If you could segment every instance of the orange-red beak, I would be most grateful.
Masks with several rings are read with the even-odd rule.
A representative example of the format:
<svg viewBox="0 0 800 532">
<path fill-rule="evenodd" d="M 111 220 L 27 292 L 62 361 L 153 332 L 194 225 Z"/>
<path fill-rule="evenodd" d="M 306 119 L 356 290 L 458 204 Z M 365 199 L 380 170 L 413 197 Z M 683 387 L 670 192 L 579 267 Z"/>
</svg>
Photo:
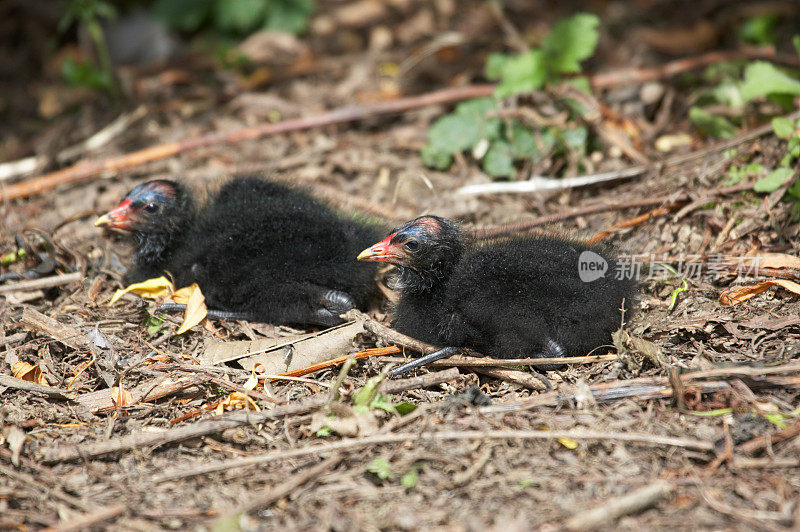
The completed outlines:
<svg viewBox="0 0 800 532">
<path fill-rule="evenodd" d="M 116 207 L 96 220 L 95 226 L 102 227 L 124 229 L 131 229 L 132 220 L 130 216 L 131 214 L 131 201 L 127 199 L 124 200 Z"/>
<path fill-rule="evenodd" d="M 357 260 L 362 261 L 396 263 L 404 259 L 403 255 L 399 252 L 398 247 L 392 244 L 391 239 L 396 235 L 392 234 L 371 247 L 364 250 L 358 255 Z"/>
</svg>

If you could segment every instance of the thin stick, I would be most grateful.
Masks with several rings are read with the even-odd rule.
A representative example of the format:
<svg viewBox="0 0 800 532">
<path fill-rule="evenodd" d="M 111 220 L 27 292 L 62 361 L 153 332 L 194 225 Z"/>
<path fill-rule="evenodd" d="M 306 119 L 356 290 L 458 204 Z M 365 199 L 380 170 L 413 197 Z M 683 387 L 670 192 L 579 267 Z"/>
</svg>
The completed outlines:
<svg viewBox="0 0 800 532">
<path fill-rule="evenodd" d="M 13 292 L 30 291 L 41 289 L 45 289 L 63 285 L 73 282 L 80 281 L 83 277 L 82 272 L 74 272 L 65 274 L 46 277 L 37 279 L 22 281 L 14 283 L 0 285 L 0 294 Z"/>
<path fill-rule="evenodd" d="M 42 450 L 42 461 L 52 463 L 85 459 L 137 448 L 153 447 L 194 438 L 245 425 L 260 423 L 272 419 L 280 419 L 287 416 L 307 413 L 324 405 L 328 399 L 327 394 L 318 394 L 310 399 L 287 405 L 281 405 L 271 409 L 259 412 L 230 412 L 216 419 L 179 427 L 156 433 L 138 432 L 116 439 L 89 443 L 81 445 L 63 445 Z M 382 389 L 383 393 L 391 394 L 427 386 L 432 386 L 453 380 L 459 377 L 458 369 L 451 369 L 418 377 L 387 382 Z"/>
<path fill-rule="evenodd" d="M 102 508 L 98 510 L 52 527 L 45 528 L 42 532 L 68 532 L 86 530 L 93 526 L 118 516 L 125 512 L 127 507 L 123 503 Z"/>
<path fill-rule="evenodd" d="M 609 524 L 623 516 L 639 512 L 652 506 L 663 500 L 667 499 L 672 495 L 673 487 L 668 481 L 659 480 L 624 496 L 606 500 L 597 507 L 577 514 L 566 521 L 565 526 L 568 530 L 595 530 Z"/>
<path fill-rule="evenodd" d="M 345 362 L 351 355 L 346 355 L 337 358 L 278 375 L 271 378 L 271 380 L 281 380 L 281 377 L 298 377 L 319 371 Z M 352 355 L 355 360 L 373 357 L 383 356 L 393 354 L 400 352 L 399 348 L 395 346 L 367 349 Z"/>
<path fill-rule="evenodd" d="M 270 488 L 263 493 L 254 497 L 249 501 L 245 503 L 236 510 L 227 515 L 234 515 L 240 513 L 247 513 L 262 507 L 268 506 L 282 498 L 289 495 L 295 490 L 324 473 L 333 468 L 343 460 L 344 456 L 339 455 L 331 457 L 315 465 L 308 468 L 302 472 L 293 476 L 286 481 L 277 486 Z"/>
<path fill-rule="evenodd" d="M 559 364 L 589 364 L 601 361 L 614 361 L 619 357 L 613 353 L 608 355 L 596 355 L 569 357 L 531 358 L 505 359 L 500 359 L 485 357 L 455 357 L 430 363 L 427 367 L 493 367 L 524 366 L 539 366 Z M 403 363 L 409 360 L 402 357 L 387 357 L 381 360 L 386 362 L 397 363 Z"/>
<path fill-rule="evenodd" d="M 596 431 L 570 430 L 548 430 L 544 431 L 532 430 L 492 430 L 486 431 L 468 430 L 464 431 L 416 432 L 379 435 L 355 439 L 344 439 L 338 442 L 316 445 L 298 449 L 285 449 L 273 451 L 257 456 L 225 460 L 188 469 L 168 471 L 154 476 L 152 480 L 157 483 L 220 471 L 228 471 L 234 468 L 254 466 L 280 459 L 294 458 L 310 455 L 316 456 L 323 453 L 355 450 L 388 443 L 415 442 L 419 443 L 461 440 L 512 440 L 517 439 L 554 440 L 564 438 L 580 440 L 603 440 L 633 442 L 647 445 L 676 447 L 707 452 L 713 451 L 715 444 L 706 441 L 686 438 L 679 438 L 632 432 L 617 433 Z"/>
<path fill-rule="evenodd" d="M 0 191 L 0 201 L 7 201 L 39 194 L 59 186 L 87 181 L 108 172 L 116 172 L 190 151 L 202 147 L 235 143 L 267 136 L 360 120 L 378 115 L 395 114 L 422 107 L 456 102 L 467 99 L 491 95 L 494 90 L 494 85 L 476 85 L 446 89 L 422 95 L 363 105 L 348 106 L 313 116 L 286 120 L 281 122 L 241 129 L 230 133 L 216 133 L 153 146 L 119 156 L 97 161 L 84 160 L 72 166 L 19 183 L 10 186 Z"/>
</svg>

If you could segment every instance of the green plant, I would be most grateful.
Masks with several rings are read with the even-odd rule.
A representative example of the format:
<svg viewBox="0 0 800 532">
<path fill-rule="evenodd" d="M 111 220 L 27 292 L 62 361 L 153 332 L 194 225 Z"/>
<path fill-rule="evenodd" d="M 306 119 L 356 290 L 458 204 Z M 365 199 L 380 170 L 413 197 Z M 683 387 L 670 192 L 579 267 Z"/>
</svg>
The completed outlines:
<svg viewBox="0 0 800 532">
<path fill-rule="evenodd" d="M 761 45 L 767 45 L 776 43 L 775 27 L 780 19 L 780 15 L 776 13 L 767 13 L 747 18 L 740 26 L 738 32 L 739 39 L 750 44 Z"/>
<path fill-rule="evenodd" d="M 793 99 L 800 95 L 800 72 L 793 69 L 781 68 L 765 61 L 756 61 L 749 63 L 728 63 L 711 67 L 706 70 L 706 80 L 715 79 L 714 85 L 699 92 L 695 104 L 689 111 L 689 120 L 698 130 L 713 137 L 726 138 L 733 136 L 736 132 L 736 124 L 740 123 L 743 116 L 745 106 L 758 100 L 766 98 L 787 111 L 793 109 Z M 712 113 L 706 109 L 722 105 L 733 111 L 741 110 L 740 114 L 730 112 L 728 116 Z M 800 54 L 800 38 L 794 39 Z"/>
<path fill-rule="evenodd" d="M 777 117 L 772 120 L 772 128 L 776 136 L 786 141 L 786 152 L 777 168 L 755 182 L 753 187 L 756 192 L 773 192 L 783 185 L 785 181 L 795 173 L 794 164 L 800 157 L 800 119 L 793 121 L 784 117 Z M 786 193 L 796 201 L 800 201 L 800 183 L 796 180 L 788 189 Z"/>
<path fill-rule="evenodd" d="M 594 53 L 599 37 L 599 18 L 590 14 L 578 14 L 556 24 L 542 42 L 541 46 L 516 55 L 493 54 L 488 57 L 486 65 L 486 77 L 498 81 L 493 97 L 468 100 L 458 105 L 453 112 L 442 117 L 433 123 L 428 133 L 428 142 L 421 152 L 422 162 L 428 166 L 443 169 L 451 166 L 455 153 L 468 152 L 480 162 L 484 170 L 493 177 L 511 177 L 516 171 L 516 163 L 521 160 L 537 161 L 550 154 L 585 153 L 590 139 L 586 127 L 572 124 L 562 127 L 551 126 L 531 127 L 516 118 L 501 118 L 500 103 L 503 98 L 539 90 L 546 86 L 563 82 L 566 74 L 580 73 L 580 63 Z M 572 119 L 581 110 L 575 101 L 564 100 Z M 568 82 L 588 91 L 588 84 L 584 78 L 572 77 Z"/>
<path fill-rule="evenodd" d="M 58 23 L 58 32 L 63 33 L 75 23 L 79 23 L 85 27 L 94 45 L 100 64 L 99 68 L 89 62 L 77 62 L 69 58 L 65 59 L 62 65 L 62 75 L 68 83 L 94 88 L 107 89 L 116 93 L 116 88 L 111 60 L 105 38 L 100 21 L 104 19 L 115 19 L 117 10 L 106 0 L 68 0 L 65 11 Z"/>
<path fill-rule="evenodd" d="M 208 26 L 222 33 L 238 35 L 245 35 L 260 29 L 271 29 L 301 34 L 307 27 L 309 18 L 314 9 L 314 0 L 157 0 L 154 6 L 155 14 L 169 26 L 180 31 L 193 32 Z"/>
</svg>

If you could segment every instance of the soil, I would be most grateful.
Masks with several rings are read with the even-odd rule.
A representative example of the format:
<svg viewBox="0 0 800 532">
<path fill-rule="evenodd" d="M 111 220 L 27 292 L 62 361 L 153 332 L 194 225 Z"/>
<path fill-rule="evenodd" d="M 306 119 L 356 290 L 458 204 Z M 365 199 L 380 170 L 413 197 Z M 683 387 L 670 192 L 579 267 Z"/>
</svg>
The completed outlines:
<svg viewBox="0 0 800 532">
<path fill-rule="evenodd" d="M 0 204 L 0 252 L 15 250 L 15 234 L 36 227 L 53 237 L 61 267 L 82 273 L 78 281 L 40 290 L 0 292 L 0 377 L 9 378 L 17 361 L 39 366 L 48 386 L 68 391 L 71 401 L 0 382 L 0 529 L 30 530 L 66 524 L 76 529 L 155 530 L 159 529 L 518 530 L 575 528 L 592 508 L 608 511 L 585 529 L 793 529 L 800 523 L 799 394 L 800 304 L 792 291 L 777 286 L 734 306 L 721 303 L 722 291 L 776 278 L 796 279 L 796 265 L 758 272 L 758 278 L 708 266 L 756 252 L 796 256 L 799 229 L 793 203 L 743 187 L 730 193 L 729 167 L 749 162 L 775 167 L 786 147 L 775 135 L 737 138 L 732 151 L 692 130 L 686 117 L 701 81 L 697 68 L 681 75 L 596 89 L 606 127 L 634 132 L 634 146 L 653 166 L 635 177 L 555 192 L 467 196 L 456 193 L 461 186 L 492 182 L 471 157 L 459 157 L 447 171 L 430 170 L 419 159 L 430 124 L 453 105 L 423 106 L 399 114 L 202 147 Z M 483 229 L 509 224 L 588 238 L 607 229 L 606 243 L 643 266 L 640 302 L 627 327 L 628 338 L 597 352 L 618 357 L 544 372 L 559 396 L 552 404 L 523 408 L 525 401 L 548 393 L 529 381 L 490 377 L 464 366 L 447 382 L 386 395 L 386 402 L 420 405 L 409 415 L 372 408 L 358 419 L 350 405 L 356 391 L 390 365 L 380 356 L 360 360 L 349 370 L 337 398 L 328 399 L 339 365 L 290 381 L 269 379 L 253 391 L 260 417 L 173 440 L 163 436 L 244 413 L 243 409 L 219 415 L 216 404 L 244 386 L 251 374 L 235 362 L 201 368 L 209 342 L 275 339 L 305 332 L 271 325 L 215 321 L 176 337 L 179 315 L 150 331 L 156 302 L 129 296 L 109 307 L 131 251 L 129 238 L 92 225 L 134 185 L 155 178 L 181 179 L 201 189 L 242 172 L 299 184 L 343 211 L 365 214 L 391 225 L 427 212 L 458 219 L 467 227 Z M 18 26 L 1 28 L 4 47 L 19 75 L 2 77 L 3 160 L 39 157 L 36 172 L 4 181 L 4 187 L 87 160 L 102 160 L 163 143 L 240 130 L 254 125 L 485 81 L 482 68 L 489 52 L 511 52 L 516 37 L 535 41 L 559 18 L 575 13 L 584 2 L 507 1 L 502 21 L 481 1 L 363 0 L 356 2 L 319 2 L 307 38 L 260 44 L 271 52 L 255 66 L 226 68 L 196 51 L 161 66 L 120 66 L 120 98 L 64 85 L 37 47 L 22 53 Z M 711 50 L 739 51 L 734 29 L 760 2 L 591 2 L 603 23 L 598 53 L 584 65 L 588 74 L 651 67 Z M 520 168 L 518 180 L 535 173 L 595 174 L 640 164 L 603 137 L 597 150 L 582 160 L 584 172 L 559 167 Z M 105 145 L 59 160 L 58 153 L 98 132 L 122 115 L 135 117 Z M 795 2 L 771 2 L 782 14 L 777 48 L 784 51 L 800 18 Z M 684 283 L 658 266 L 662 260 L 677 268 L 694 255 L 703 266 L 669 306 L 672 293 Z M 325 359 L 394 344 L 368 331 Z M 33 1 L 27 20 L 37 43 L 45 41 L 54 21 Z M 642 388 L 595 402 L 586 387 L 637 384 Z M 692 140 L 667 155 L 654 147 L 657 138 L 687 132 Z M 34 311 L 56 320 L 77 338 L 30 324 Z M 378 323 L 390 324 L 391 303 L 377 299 L 367 314 Z M 762 111 L 748 112 L 738 133 L 745 134 L 767 121 Z M 351 447 L 293 455 L 290 450 L 350 441 Z M 271 418 L 263 413 L 307 401 L 316 406 Z M 93 454 L 98 446 L 137 439 L 121 451 Z M 615 514 L 616 500 L 633 494 L 640 503 Z M 182 382 L 152 401 L 147 394 L 166 382 Z M 274 452 L 273 458 L 247 466 L 239 461 Z M 354 18 L 345 10 L 355 4 L 372 16 Z M 695 371 L 718 372 L 705 379 L 680 380 Z M 333 417 L 347 422 L 332 432 L 321 428 Z M 389 294 L 391 271 L 381 271 L 381 283 Z M 579 213 L 546 225 L 544 216 Z M 654 164 L 698 152 L 680 164 Z M 654 486 L 662 490 L 651 499 L 641 495 Z M 430 376 L 444 368 L 432 367 L 415 373 Z M 213 473 L 194 470 L 221 463 Z M 512 108 L 531 107 L 523 97 Z"/>
</svg>

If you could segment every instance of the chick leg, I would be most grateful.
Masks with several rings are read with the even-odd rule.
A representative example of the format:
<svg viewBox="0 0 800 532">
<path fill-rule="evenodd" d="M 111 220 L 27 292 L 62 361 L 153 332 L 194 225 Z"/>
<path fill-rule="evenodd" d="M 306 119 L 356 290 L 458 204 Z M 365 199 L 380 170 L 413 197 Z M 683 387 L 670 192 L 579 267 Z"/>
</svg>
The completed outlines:
<svg viewBox="0 0 800 532">
<path fill-rule="evenodd" d="M 434 361 L 449 357 L 457 353 L 459 349 L 458 347 L 446 347 L 439 350 L 414 360 L 390 371 L 390 376 L 393 377 L 417 368 L 428 364 Z"/>
<path fill-rule="evenodd" d="M 227 320 L 241 320 L 252 321 L 252 317 L 249 313 L 241 312 L 224 311 L 220 310 L 209 309 L 206 316 L 212 319 Z M 156 312 L 185 312 L 187 306 L 185 304 L 171 303 L 165 303 L 156 308 Z"/>
</svg>

